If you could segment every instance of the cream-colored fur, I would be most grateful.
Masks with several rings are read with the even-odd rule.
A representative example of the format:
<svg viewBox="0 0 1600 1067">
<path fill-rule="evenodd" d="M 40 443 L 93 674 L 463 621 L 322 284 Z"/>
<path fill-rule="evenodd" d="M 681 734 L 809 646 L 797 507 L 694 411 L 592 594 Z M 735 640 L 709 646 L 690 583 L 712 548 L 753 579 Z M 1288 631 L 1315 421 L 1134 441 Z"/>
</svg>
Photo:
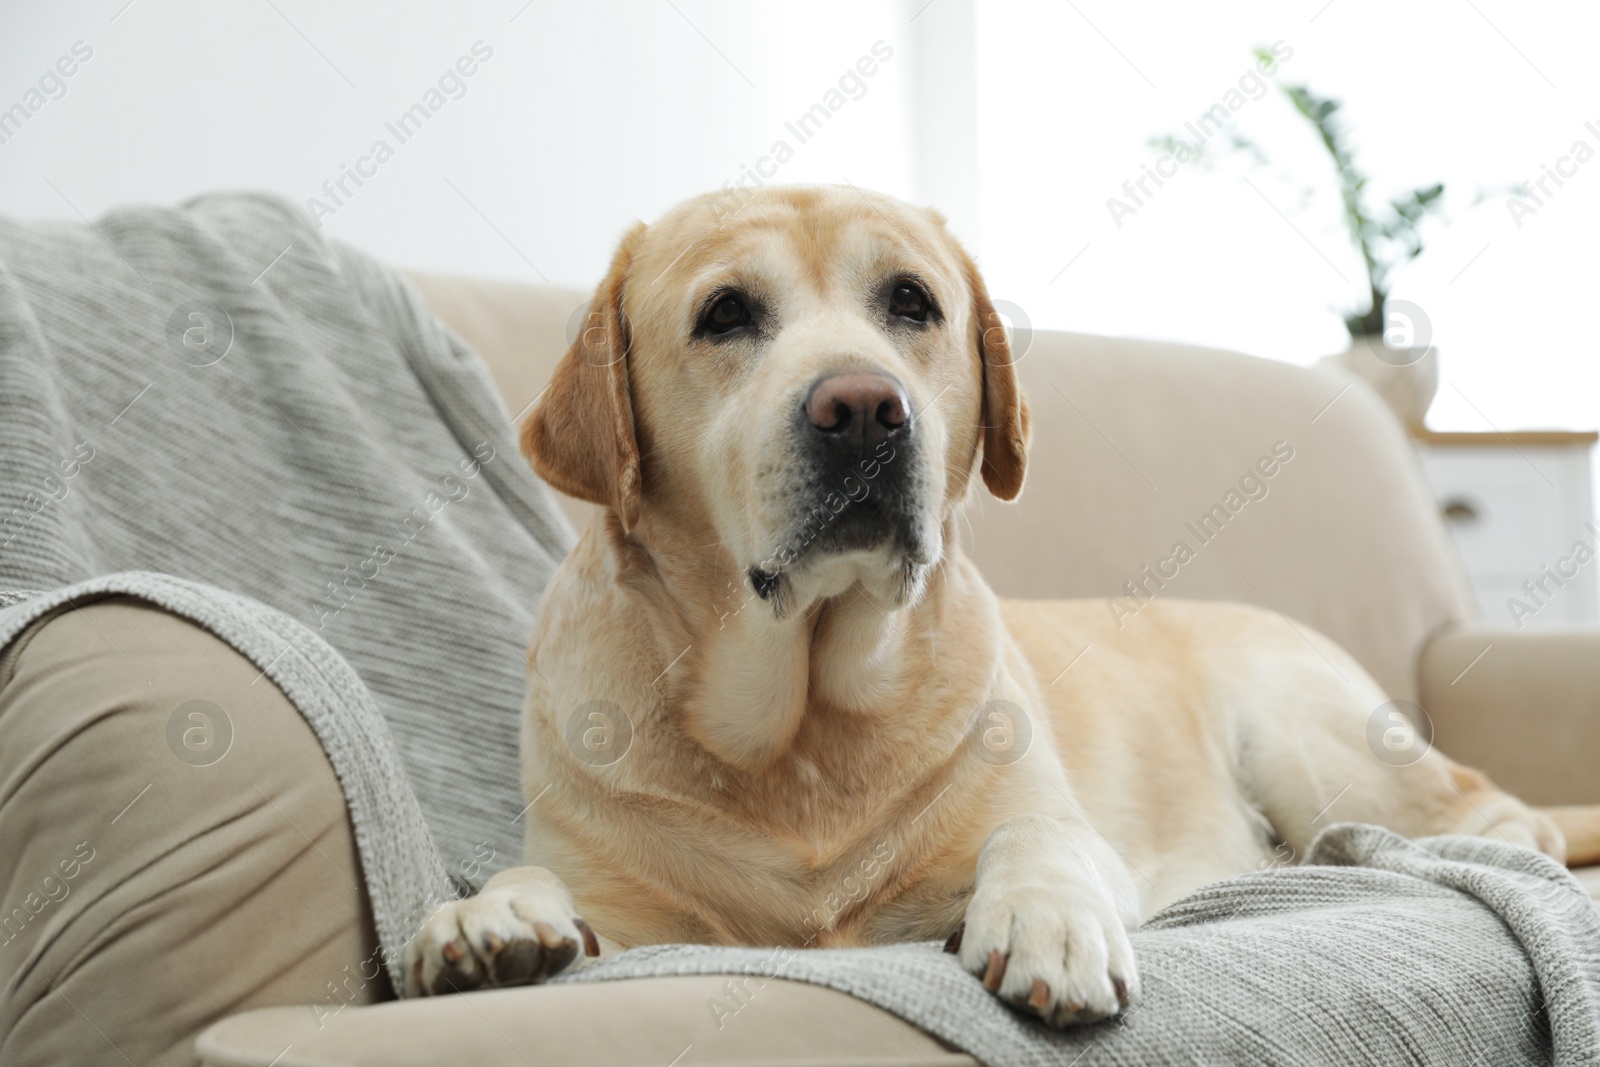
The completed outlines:
<svg viewBox="0 0 1600 1067">
<path fill-rule="evenodd" d="M 1000 996 L 1056 1024 L 1114 1015 L 1138 990 L 1128 930 L 1155 910 L 1210 879 L 1294 860 L 1324 825 L 1357 819 L 1411 834 L 1491 831 L 1560 857 L 1564 843 L 1554 823 L 1434 751 L 1400 768 L 1369 751 L 1366 725 L 1385 694 L 1342 649 L 1270 612 L 1217 603 L 1156 602 L 1119 630 L 1098 603 L 1000 601 L 960 551 L 957 515 L 979 480 L 1007 500 L 1021 490 L 1028 420 L 1003 330 L 973 266 L 935 214 L 848 187 L 694 199 L 625 238 L 581 334 L 523 432 L 536 470 L 557 488 L 604 505 L 548 588 L 532 638 L 523 748 L 528 863 L 435 915 L 410 948 L 411 993 L 538 980 L 580 958 L 578 914 L 615 946 L 680 941 L 828 947 L 950 937 L 962 963 Z M 833 504 L 793 449 L 795 401 L 819 375 L 842 370 L 880 371 L 902 382 L 916 413 L 910 439 L 858 480 L 870 494 L 892 476 L 915 488 L 904 542 L 817 553 L 800 541 Z M 728 344 L 695 333 L 706 299 L 729 286 L 761 302 L 760 327 Z M 941 312 L 939 322 L 913 326 L 884 312 L 880 293 L 900 275 L 917 278 Z M 757 595 L 754 573 L 777 574 L 770 596 Z"/>
</svg>

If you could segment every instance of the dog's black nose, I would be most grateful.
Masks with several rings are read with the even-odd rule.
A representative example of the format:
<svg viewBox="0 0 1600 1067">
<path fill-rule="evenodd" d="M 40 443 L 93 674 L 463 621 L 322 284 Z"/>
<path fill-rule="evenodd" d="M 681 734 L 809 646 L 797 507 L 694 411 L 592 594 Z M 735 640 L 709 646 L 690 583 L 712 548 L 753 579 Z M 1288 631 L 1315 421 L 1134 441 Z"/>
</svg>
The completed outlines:
<svg viewBox="0 0 1600 1067">
<path fill-rule="evenodd" d="M 813 430 L 836 439 L 847 450 L 863 453 L 892 436 L 901 436 L 909 429 L 910 403 L 902 386 L 891 377 L 878 373 L 853 371 L 825 375 L 814 383 L 805 403 L 805 414 Z"/>
</svg>

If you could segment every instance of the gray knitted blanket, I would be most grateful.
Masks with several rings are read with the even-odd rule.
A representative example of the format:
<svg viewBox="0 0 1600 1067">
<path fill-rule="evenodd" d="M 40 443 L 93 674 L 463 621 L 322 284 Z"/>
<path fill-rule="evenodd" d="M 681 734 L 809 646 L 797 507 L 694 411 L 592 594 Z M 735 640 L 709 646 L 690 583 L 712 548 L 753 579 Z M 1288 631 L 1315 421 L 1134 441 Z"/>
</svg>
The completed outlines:
<svg viewBox="0 0 1600 1067">
<path fill-rule="evenodd" d="M 201 623 L 253 660 L 295 703 L 321 740 L 346 794 L 381 941 L 392 966 L 422 914 L 453 893 L 451 875 L 481 876 L 518 861 L 522 851 L 517 751 L 524 646 L 540 593 L 571 537 L 543 489 L 519 458 L 509 421 L 482 366 L 391 271 L 323 239 L 295 209 L 268 199 L 206 197 L 179 209 L 122 209 L 89 226 L 0 222 L 0 647 L 54 607 L 116 593 L 136 594 Z M 1254 874 L 1213 886 L 1172 907 L 1136 935 L 1146 993 L 1126 1019 L 1079 1031 L 1052 1034 L 1000 1007 L 935 946 L 797 951 L 671 946 L 633 950 L 563 980 L 596 981 L 645 974 L 708 972 L 805 979 L 852 991 L 993 1064 L 1600 1064 L 1600 922 L 1575 880 L 1547 859 L 1493 842 L 1450 838 L 1411 845 L 1372 827 L 1335 827 L 1320 838 L 1305 867 Z"/>
<path fill-rule="evenodd" d="M 510 421 L 480 360 L 442 327 L 409 286 L 389 269 L 324 239 L 295 207 L 265 198 L 217 195 L 174 209 L 143 207 L 114 211 L 90 225 L 0 222 L 0 646 L 57 604 L 121 592 L 145 597 L 199 622 L 251 658 L 297 705 L 321 740 L 347 796 L 381 942 L 393 955 L 431 907 L 455 895 L 449 875 L 483 876 L 522 859 L 518 750 L 525 646 L 542 589 L 572 541 L 566 522 L 520 455 Z"/>
<path fill-rule="evenodd" d="M 827 985 L 874 1003 L 994 1067 L 1144 1067 L 1263 1065 L 1277 1067 L 1590 1065 L 1600 1063 L 1600 914 L 1570 872 L 1542 855 L 1493 840 L 1452 836 L 1411 842 L 1375 826 L 1344 824 L 1326 829 L 1309 848 L 1304 866 L 1252 873 L 1213 884 L 1168 907 L 1132 936 L 1143 980 L 1143 995 L 1127 1013 L 1111 1022 L 1054 1032 L 1005 1008 L 934 942 L 873 949 L 740 949 L 679 945 L 640 948 L 595 963 L 558 981 L 598 981 L 671 974 L 740 974 L 729 994 L 704 1005 L 719 1029 L 749 1024 L 738 1016 L 747 1005 L 759 1005 L 763 983 L 776 977 Z"/>
</svg>

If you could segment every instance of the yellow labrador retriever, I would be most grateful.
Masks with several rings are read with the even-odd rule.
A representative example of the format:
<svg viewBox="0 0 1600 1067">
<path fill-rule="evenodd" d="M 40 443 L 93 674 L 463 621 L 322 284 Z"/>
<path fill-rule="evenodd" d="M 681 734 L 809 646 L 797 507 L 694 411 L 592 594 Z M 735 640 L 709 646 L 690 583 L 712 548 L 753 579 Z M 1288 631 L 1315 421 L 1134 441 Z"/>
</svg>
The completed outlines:
<svg viewBox="0 0 1600 1067">
<path fill-rule="evenodd" d="M 681 942 L 830 947 L 941 938 L 996 995 L 1056 1025 L 1112 1016 L 1137 995 L 1139 979 L 1127 932 L 1148 914 L 1206 882 L 1296 856 L 1328 821 L 1371 821 L 1408 835 L 1488 832 L 1553 855 L 1600 853 L 1600 809 L 1534 810 L 1434 750 L 1402 769 L 1376 758 L 1366 742 L 1367 718 L 1386 696 L 1345 652 L 1319 636 L 1314 650 L 1275 614 L 1221 603 L 1154 602 L 1120 631 L 1099 602 L 1001 601 L 959 549 L 956 516 L 979 482 L 1004 501 L 1022 491 L 1029 423 L 1005 334 L 975 267 L 936 214 L 851 188 L 766 188 L 728 214 L 718 197 L 698 198 L 627 234 L 592 302 L 588 321 L 523 430 L 524 451 L 551 486 L 602 506 L 547 590 L 533 635 L 522 750 L 529 865 L 495 875 L 480 894 L 435 912 L 407 952 L 411 994 L 538 981 L 612 945 Z M 1090 642 L 1096 654 L 1052 688 L 1039 681 Z"/>
</svg>

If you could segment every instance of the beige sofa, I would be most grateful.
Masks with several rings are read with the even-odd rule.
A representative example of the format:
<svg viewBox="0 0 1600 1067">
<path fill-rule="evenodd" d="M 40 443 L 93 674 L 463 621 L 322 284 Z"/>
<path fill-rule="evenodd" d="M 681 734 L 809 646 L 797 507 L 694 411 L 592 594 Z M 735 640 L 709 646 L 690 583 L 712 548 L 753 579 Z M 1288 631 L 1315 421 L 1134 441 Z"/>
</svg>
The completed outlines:
<svg viewBox="0 0 1600 1067">
<path fill-rule="evenodd" d="M 1280 611 L 1285 626 L 1310 625 L 1341 641 L 1395 697 L 1417 701 L 1431 717 L 1437 744 L 1533 802 L 1600 803 L 1600 627 L 1557 633 L 1514 633 L 1487 628 L 1477 619 L 1454 553 L 1401 426 L 1366 387 L 1320 372 L 1229 353 L 1166 344 L 1038 332 L 1027 343 L 1018 369 L 1033 407 L 1034 437 L 1028 487 L 1016 507 L 980 501 L 963 527 L 967 548 L 1002 594 L 1027 597 L 1096 597 L 1136 626 L 1139 597 L 1130 598 L 1125 583 L 1142 583 L 1142 596 L 1230 599 Z M 703 1063 L 942 1065 L 975 1062 L 877 1009 L 830 989 L 770 982 L 748 1013 L 720 1028 L 705 1004 L 725 994 L 719 978 L 681 977 L 585 986 L 511 990 L 347 1009 L 328 1022 L 299 1006 L 255 1010 L 215 1024 L 198 1042 L 205 1063 L 220 1065 L 504 1063 L 644 1064 Z M 512 415 L 525 411 L 544 386 L 584 298 L 580 293 L 499 282 L 416 276 L 414 280 L 437 313 L 484 355 Z M 1273 477 L 1240 490 L 1240 480 L 1276 445 L 1294 450 Z M 1179 539 L 1190 544 L 1192 561 L 1163 564 Z M 1600 868 L 1579 874 L 1600 895 Z M 576 524 L 588 505 L 563 501 Z"/>
</svg>

